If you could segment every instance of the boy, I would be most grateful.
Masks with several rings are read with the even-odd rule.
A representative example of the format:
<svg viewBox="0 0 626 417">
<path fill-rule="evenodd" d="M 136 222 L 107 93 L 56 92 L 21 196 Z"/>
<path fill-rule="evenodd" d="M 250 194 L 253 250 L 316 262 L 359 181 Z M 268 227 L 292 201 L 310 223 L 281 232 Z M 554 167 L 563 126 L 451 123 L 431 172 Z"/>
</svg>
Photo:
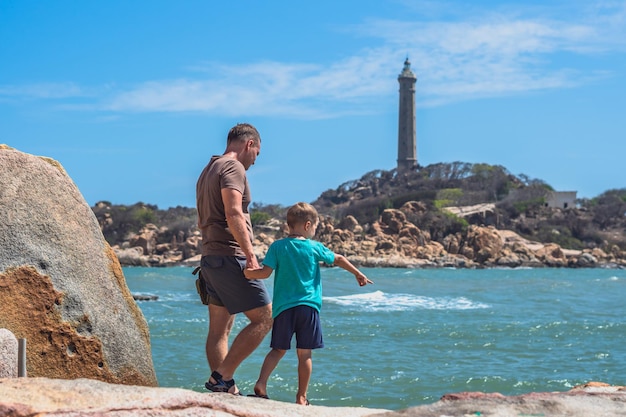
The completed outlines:
<svg viewBox="0 0 626 417">
<path fill-rule="evenodd" d="M 254 389 L 256 397 L 267 398 L 267 383 L 270 375 L 286 352 L 290 348 L 292 336 L 296 334 L 298 363 L 298 391 L 296 397 L 296 404 L 308 405 L 307 392 L 312 370 L 312 349 L 324 348 L 319 313 L 322 304 L 320 262 L 341 267 L 354 275 L 360 286 L 373 283 L 343 256 L 334 253 L 319 242 L 310 240 L 315 234 L 318 223 L 318 214 L 315 208 L 309 204 L 300 202 L 290 207 L 287 213 L 288 237 L 276 241 L 269 247 L 261 269 L 246 268 L 244 272 L 247 279 L 266 279 L 275 271 L 273 293 L 273 315 L 274 321 L 271 340 L 271 350 L 266 357 Z"/>
</svg>

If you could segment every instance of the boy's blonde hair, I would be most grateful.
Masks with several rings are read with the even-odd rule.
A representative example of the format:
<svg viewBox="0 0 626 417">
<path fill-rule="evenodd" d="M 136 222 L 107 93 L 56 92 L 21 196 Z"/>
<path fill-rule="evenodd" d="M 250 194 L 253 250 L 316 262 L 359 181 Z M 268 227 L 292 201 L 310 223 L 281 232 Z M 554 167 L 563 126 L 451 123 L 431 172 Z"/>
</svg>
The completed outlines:
<svg viewBox="0 0 626 417">
<path fill-rule="evenodd" d="M 307 203 L 302 202 L 298 202 L 289 208 L 287 212 L 287 223 L 289 227 L 294 227 L 298 224 L 303 224 L 309 221 L 313 224 L 316 224 L 318 221 L 318 213 L 316 209 L 311 205 Z"/>
</svg>

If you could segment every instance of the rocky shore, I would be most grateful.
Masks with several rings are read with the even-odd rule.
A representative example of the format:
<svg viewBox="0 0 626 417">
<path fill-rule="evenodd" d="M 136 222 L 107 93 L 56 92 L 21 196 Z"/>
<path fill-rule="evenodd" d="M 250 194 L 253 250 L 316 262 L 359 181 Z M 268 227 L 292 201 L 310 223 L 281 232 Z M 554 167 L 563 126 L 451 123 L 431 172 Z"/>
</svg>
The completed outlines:
<svg viewBox="0 0 626 417">
<path fill-rule="evenodd" d="M 512 231 L 496 229 L 492 226 L 482 226 L 470 225 L 466 231 L 448 235 L 440 242 L 433 239 L 427 231 L 422 230 L 407 220 L 408 216 L 415 216 L 426 211 L 425 205 L 419 202 L 406 202 L 400 209 L 385 209 L 377 221 L 363 226 L 352 216 L 347 216 L 337 223 L 330 218 L 322 218 L 315 238 L 361 267 L 431 268 L 552 267 L 587 268 L 591 267 L 626 268 L 626 252 L 613 245 L 608 252 L 598 248 L 581 250 L 566 249 L 554 243 L 543 243 L 526 240 Z M 123 244 L 112 246 L 120 262 L 123 266 L 158 266 L 199 265 L 201 238 L 198 231 L 185 239 L 175 236 L 170 243 L 160 243 L 159 236 L 167 231 L 149 223 L 138 233 L 131 235 Z M 270 243 L 286 235 L 286 224 L 274 219 L 263 225 L 255 227 L 254 245 L 258 257 L 262 260 Z"/>
<path fill-rule="evenodd" d="M 258 417 L 289 416 L 312 417 L 409 417 L 526 416 L 559 417 L 626 416 L 626 387 L 611 386 L 603 383 L 589 383 L 566 392 L 534 393 L 508 397 L 497 393 L 465 392 L 443 395 L 440 400 L 432 404 L 413 407 L 400 411 L 351 407 L 302 406 L 269 400 L 224 394 L 200 393 L 183 389 L 117 385 L 89 379 L 66 380 L 43 378 L 0 378 L 0 415 L 11 417 L 52 416 L 56 417 L 101 416 L 124 417 L 146 417 L 173 416 Z"/>
</svg>

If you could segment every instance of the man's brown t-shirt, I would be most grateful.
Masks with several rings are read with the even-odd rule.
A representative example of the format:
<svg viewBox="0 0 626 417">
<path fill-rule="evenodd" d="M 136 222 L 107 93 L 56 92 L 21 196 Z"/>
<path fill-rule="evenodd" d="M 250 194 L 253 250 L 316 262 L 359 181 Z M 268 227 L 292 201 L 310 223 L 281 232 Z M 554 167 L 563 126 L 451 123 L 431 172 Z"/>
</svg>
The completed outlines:
<svg viewBox="0 0 626 417">
<path fill-rule="evenodd" d="M 238 160 L 221 156 L 213 156 L 199 177 L 196 188 L 196 194 L 198 217 L 198 225 L 200 229 L 202 238 L 202 255 L 245 256 L 228 227 L 226 220 L 224 205 L 221 193 L 221 189 L 234 189 L 242 194 L 242 210 L 246 218 L 246 222 L 251 242 L 253 238 L 252 226 L 248 209 L 251 200 L 249 187 L 244 166 Z"/>
</svg>

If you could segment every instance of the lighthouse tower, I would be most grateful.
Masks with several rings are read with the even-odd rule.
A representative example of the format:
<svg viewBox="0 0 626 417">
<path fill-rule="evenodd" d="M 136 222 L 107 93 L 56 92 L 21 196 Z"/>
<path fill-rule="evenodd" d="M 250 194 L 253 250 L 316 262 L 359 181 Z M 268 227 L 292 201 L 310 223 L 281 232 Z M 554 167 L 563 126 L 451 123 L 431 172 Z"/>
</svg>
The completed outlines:
<svg viewBox="0 0 626 417">
<path fill-rule="evenodd" d="M 410 62 L 407 56 L 402 71 L 398 77 L 399 87 L 399 111 L 398 134 L 398 150 L 397 169 L 398 173 L 402 173 L 410 171 L 417 167 L 416 134 L 415 101 L 415 86 L 417 78 L 411 70 L 410 66 Z"/>
</svg>

